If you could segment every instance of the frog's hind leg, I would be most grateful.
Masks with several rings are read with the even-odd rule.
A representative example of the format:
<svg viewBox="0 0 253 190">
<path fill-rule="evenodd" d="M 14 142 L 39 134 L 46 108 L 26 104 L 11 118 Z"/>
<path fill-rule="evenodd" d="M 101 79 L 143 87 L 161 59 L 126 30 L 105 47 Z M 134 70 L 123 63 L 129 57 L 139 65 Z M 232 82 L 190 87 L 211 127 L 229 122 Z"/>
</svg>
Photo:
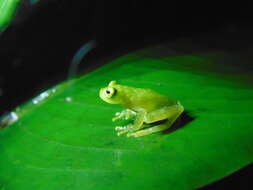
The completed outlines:
<svg viewBox="0 0 253 190">
<path fill-rule="evenodd" d="M 161 108 L 164 110 L 157 110 L 156 113 L 152 113 L 148 114 L 146 119 L 146 123 L 150 123 L 166 119 L 167 118 L 168 118 L 166 122 L 162 124 L 145 129 L 132 133 L 128 133 L 127 136 L 131 136 L 136 137 L 148 135 L 152 133 L 153 133 L 165 130 L 169 128 L 181 114 L 184 110 L 183 106 L 179 105 L 172 106 L 164 108 Z M 153 116 L 156 115 L 155 117 Z"/>
<path fill-rule="evenodd" d="M 159 121 L 161 121 L 167 119 L 171 120 L 172 119 L 175 117 L 176 117 L 175 120 L 184 110 L 184 108 L 179 102 L 175 105 L 171 106 L 167 106 L 151 112 L 145 115 L 144 122 L 149 124 L 152 123 Z M 174 122 L 173 120 L 172 124 Z"/>
</svg>

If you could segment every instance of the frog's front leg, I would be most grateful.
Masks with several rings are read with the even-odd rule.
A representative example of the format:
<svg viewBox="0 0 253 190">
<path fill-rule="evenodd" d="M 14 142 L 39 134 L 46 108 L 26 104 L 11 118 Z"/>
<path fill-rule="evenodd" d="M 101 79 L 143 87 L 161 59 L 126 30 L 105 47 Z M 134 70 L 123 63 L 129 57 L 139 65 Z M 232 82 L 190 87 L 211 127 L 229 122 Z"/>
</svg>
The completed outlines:
<svg viewBox="0 0 253 190">
<path fill-rule="evenodd" d="M 113 122 L 119 119 L 123 119 L 122 118 L 126 120 L 130 119 L 136 115 L 137 114 L 133 111 L 129 109 L 126 109 L 121 112 L 117 112 L 115 113 L 115 117 L 113 118 L 112 119 Z"/>
<path fill-rule="evenodd" d="M 139 110 L 136 115 L 136 119 L 135 120 L 132 128 L 131 129 L 132 132 L 136 131 L 142 128 L 144 121 L 146 113 L 147 114 L 145 110 Z"/>
<path fill-rule="evenodd" d="M 134 123 L 126 126 L 121 127 L 117 127 L 114 129 L 119 130 L 123 130 L 121 131 L 116 134 L 121 135 L 129 132 L 133 132 L 139 130 L 141 128 L 142 128 L 144 120 L 146 113 L 146 111 L 142 110 L 141 110 L 137 112 L 135 116 L 136 117 Z"/>
</svg>

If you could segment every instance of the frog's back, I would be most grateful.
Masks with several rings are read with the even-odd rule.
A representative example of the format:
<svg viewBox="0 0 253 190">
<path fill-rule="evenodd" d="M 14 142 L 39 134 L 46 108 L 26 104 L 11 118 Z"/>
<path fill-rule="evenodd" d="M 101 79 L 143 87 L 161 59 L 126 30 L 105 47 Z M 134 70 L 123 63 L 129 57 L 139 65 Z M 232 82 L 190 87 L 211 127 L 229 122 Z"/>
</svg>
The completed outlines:
<svg viewBox="0 0 253 190">
<path fill-rule="evenodd" d="M 148 112 L 158 109 L 165 106 L 168 106 L 176 104 L 176 101 L 170 99 L 166 96 L 160 94 L 150 89 L 140 88 L 127 87 L 125 90 L 130 92 L 132 93 L 128 93 L 126 92 L 124 93 L 128 96 L 126 98 L 128 103 L 124 106 L 126 107 L 133 110 L 144 109 Z"/>
</svg>

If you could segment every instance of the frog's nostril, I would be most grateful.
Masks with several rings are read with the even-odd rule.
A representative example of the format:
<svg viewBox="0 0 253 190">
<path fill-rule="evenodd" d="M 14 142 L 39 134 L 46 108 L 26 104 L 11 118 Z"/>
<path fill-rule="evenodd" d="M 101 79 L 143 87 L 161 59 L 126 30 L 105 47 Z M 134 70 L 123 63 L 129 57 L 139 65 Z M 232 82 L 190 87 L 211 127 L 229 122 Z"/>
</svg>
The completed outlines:
<svg viewBox="0 0 253 190">
<path fill-rule="evenodd" d="M 110 94 L 110 91 L 108 90 L 105 91 L 107 92 L 105 93 Z"/>
</svg>

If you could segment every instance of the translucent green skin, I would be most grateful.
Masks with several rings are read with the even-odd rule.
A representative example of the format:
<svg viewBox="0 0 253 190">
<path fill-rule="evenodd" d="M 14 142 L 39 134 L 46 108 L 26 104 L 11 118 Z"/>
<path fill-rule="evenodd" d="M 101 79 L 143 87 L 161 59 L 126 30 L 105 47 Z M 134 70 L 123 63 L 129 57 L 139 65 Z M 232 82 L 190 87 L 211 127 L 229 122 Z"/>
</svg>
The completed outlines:
<svg viewBox="0 0 253 190">
<path fill-rule="evenodd" d="M 137 88 L 130 87 L 117 84 L 116 81 L 111 81 L 107 87 L 100 89 L 100 98 L 106 102 L 113 104 L 120 104 L 127 108 L 120 113 L 116 113 L 116 117 L 113 118 L 113 122 L 114 121 L 121 118 L 128 119 L 135 116 L 135 122 L 131 125 L 120 127 L 116 127 L 116 130 L 122 130 L 117 134 L 120 135 L 128 132 L 128 136 L 133 136 L 135 137 L 147 135 L 156 132 L 164 130 L 171 126 L 177 118 L 184 110 L 182 105 L 178 101 L 171 100 L 167 97 L 157 93 L 149 89 Z M 163 120 L 168 119 L 166 123 L 153 127 L 146 129 L 142 129 L 147 126 L 145 123 L 147 124 Z"/>
</svg>

